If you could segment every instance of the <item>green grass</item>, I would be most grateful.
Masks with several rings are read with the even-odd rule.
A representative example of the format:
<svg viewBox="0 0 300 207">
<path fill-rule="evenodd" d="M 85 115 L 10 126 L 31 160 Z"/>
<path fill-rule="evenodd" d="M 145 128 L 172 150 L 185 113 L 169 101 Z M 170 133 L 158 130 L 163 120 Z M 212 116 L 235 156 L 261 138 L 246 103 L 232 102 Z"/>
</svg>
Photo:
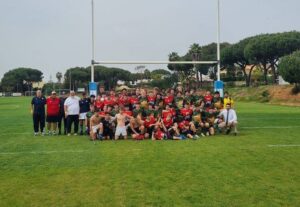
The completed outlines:
<svg viewBox="0 0 300 207">
<path fill-rule="evenodd" d="M 300 145 L 300 108 L 269 105 L 253 103 L 237 103 L 236 107 L 238 112 L 240 133 L 238 137 L 221 135 L 195 141 L 191 140 L 183 141 L 119 141 L 115 142 L 111 141 L 99 142 L 95 145 L 84 137 L 32 137 L 32 121 L 29 112 L 30 99 L 20 98 L 0 98 L 1 129 L 0 136 L 0 206 L 139 206 L 294 206 L 300 206 L 300 147 L 271 147 L 267 145 Z M 246 127 L 270 127 L 268 129 Z"/>
</svg>

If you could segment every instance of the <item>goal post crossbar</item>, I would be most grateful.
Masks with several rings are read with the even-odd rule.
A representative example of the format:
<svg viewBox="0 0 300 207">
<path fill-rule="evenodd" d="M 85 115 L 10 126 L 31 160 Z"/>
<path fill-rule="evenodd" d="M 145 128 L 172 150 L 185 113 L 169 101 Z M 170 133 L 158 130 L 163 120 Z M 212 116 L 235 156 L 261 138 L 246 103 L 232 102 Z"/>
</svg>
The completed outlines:
<svg viewBox="0 0 300 207">
<path fill-rule="evenodd" d="M 200 64 L 208 64 L 208 65 L 212 64 L 216 64 L 219 62 L 217 61 L 92 61 L 92 65 L 107 65 L 120 64 L 118 65 L 126 64 L 141 65 L 146 64 L 144 65 L 153 64 L 151 65 L 160 64 L 171 64 L 175 65 L 176 64 L 180 65 L 187 64 L 195 64 L 193 65 Z"/>
</svg>

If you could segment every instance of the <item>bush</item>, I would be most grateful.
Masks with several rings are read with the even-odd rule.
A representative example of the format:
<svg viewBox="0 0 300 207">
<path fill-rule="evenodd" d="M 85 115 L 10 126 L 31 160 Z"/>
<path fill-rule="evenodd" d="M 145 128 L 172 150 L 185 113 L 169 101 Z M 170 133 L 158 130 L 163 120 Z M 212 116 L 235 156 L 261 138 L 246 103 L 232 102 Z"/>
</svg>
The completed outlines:
<svg viewBox="0 0 300 207">
<path fill-rule="evenodd" d="M 300 91 L 300 85 L 298 85 L 296 84 L 292 89 L 291 93 L 294 95 L 297 95 Z"/>
</svg>

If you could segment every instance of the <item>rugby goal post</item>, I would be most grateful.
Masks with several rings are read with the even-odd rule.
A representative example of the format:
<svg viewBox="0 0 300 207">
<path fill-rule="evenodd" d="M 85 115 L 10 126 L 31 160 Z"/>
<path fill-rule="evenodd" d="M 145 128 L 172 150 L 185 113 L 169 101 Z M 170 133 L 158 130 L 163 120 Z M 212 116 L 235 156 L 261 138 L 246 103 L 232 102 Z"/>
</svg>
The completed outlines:
<svg viewBox="0 0 300 207">
<path fill-rule="evenodd" d="M 220 70 L 221 66 L 220 57 L 220 0 L 216 0 L 217 2 L 217 60 L 215 61 L 95 61 L 95 40 L 94 19 L 94 0 L 91 0 L 92 8 L 92 50 L 91 71 L 91 81 L 89 86 L 90 90 L 90 94 L 96 95 L 97 93 L 97 86 L 95 82 L 94 81 L 94 66 L 97 65 L 112 65 L 116 64 L 120 65 L 129 64 L 133 65 L 150 64 L 152 65 L 157 64 L 180 64 L 178 65 L 187 64 L 191 64 L 195 65 L 200 64 L 217 64 L 217 80 L 214 85 L 215 87 L 215 91 L 220 91 L 222 97 L 223 95 L 223 83 L 220 79 Z"/>
</svg>

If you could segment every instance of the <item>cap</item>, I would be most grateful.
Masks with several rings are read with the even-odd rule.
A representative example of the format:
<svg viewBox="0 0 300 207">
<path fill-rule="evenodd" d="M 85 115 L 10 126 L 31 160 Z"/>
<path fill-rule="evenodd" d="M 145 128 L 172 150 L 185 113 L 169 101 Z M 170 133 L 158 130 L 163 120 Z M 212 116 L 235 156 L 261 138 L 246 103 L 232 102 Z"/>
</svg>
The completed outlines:
<svg viewBox="0 0 300 207">
<path fill-rule="evenodd" d="M 52 91 L 51 94 L 56 94 L 56 92 L 54 91 Z"/>
</svg>

